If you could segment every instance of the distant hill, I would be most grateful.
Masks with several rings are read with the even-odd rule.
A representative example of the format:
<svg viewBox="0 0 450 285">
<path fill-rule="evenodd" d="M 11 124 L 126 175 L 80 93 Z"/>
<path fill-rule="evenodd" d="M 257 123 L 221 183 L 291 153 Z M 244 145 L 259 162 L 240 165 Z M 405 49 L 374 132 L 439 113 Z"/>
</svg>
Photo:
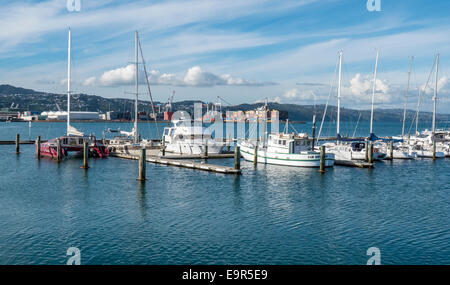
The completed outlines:
<svg viewBox="0 0 450 285">
<path fill-rule="evenodd" d="M 22 111 L 28 110 L 37 112 L 48 111 L 56 111 L 58 106 L 64 111 L 67 107 L 67 96 L 64 94 L 57 94 L 49 93 L 7 85 L 0 85 L 0 108 L 9 108 L 13 102 Z M 106 98 L 94 95 L 80 94 L 73 94 L 71 97 L 71 109 L 75 111 L 96 111 L 100 112 L 115 111 L 134 111 L 134 100 L 121 98 Z M 268 103 L 269 108 L 288 112 L 289 119 L 292 121 L 311 121 L 315 112 L 319 122 L 322 117 L 325 105 L 316 105 L 318 106 L 307 105 Z M 403 114 L 403 110 L 399 109 L 376 109 L 374 113 L 374 121 L 386 121 L 397 122 L 402 120 Z M 345 108 L 341 108 L 341 121 L 356 121 L 361 114 L 360 121 L 366 121 L 370 119 L 370 110 L 356 110 Z M 174 111 L 181 110 L 192 112 L 194 103 L 202 103 L 198 100 L 188 100 L 171 103 Z M 252 104 L 243 104 L 232 106 L 224 106 L 224 110 L 253 110 L 261 106 L 261 102 Z M 327 121 L 332 121 L 336 119 L 337 107 L 329 105 L 326 118 Z M 139 101 L 139 111 L 151 112 L 151 105 L 148 99 Z M 428 112 L 420 112 L 420 121 L 431 121 L 432 113 Z M 437 114 L 437 121 L 450 121 L 450 114 Z M 407 114 L 408 122 L 416 115 L 414 110 L 408 110 Z M 153 102 L 156 104 L 161 104 L 161 102 Z"/>
</svg>

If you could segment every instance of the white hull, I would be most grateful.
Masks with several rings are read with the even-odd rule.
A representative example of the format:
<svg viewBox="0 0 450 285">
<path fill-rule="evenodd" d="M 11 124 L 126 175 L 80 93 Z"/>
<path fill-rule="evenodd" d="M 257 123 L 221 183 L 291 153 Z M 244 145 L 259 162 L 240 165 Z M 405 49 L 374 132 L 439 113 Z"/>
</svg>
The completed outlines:
<svg viewBox="0 0 450 285">
<path fill-rule="evenodd" d="M 302 153 L 274 153 L 268 152 L 264 149 L 262 149 L 257 151 L 257 162 L 259 163 L 279 165 L 287 166 L 302 167 L 320 167 L 320 153 L 316 152 Z M 245 160 L 253 162 L 255 152 L 254 148 L 249 147 L 239 144 L 240 148 L 240 152 L 242 156 Z M 327 152 L 325 162 L 325 167 L 332 167 L 334 164 L 334 155 Z"/>
<path fill-rule="evenodd" d="M 433 154 L 432 151 L 421 150 L 417 150 L 417 156 L 423 158 L 433 158 Z M 440 152 L 436 151 L 435 156 L 437 158 L 444 158 L 445 156 L 446 155 L 442 152 Z"/>
<path fill-rule="evenodd" d="M 178 154 L 199 155 L 205 153 L 205 148 L 204 150 L 205 145 L 201 143 L 177 142 L 179 143 L 167 144 L 166 143 L 165 151 L 168 152 Z M 219 154 L 223 152 L 224 145 L 222 144 L 210 143 L 208 145 L 208 154 Z"/>
<path fill-rule="evenodd" d="M 417 153 L 416 152 L 412 152 L 410 153 L 406 151 L 398 150 L 393 150 L 393 159 L 415 159 L 417 157 Z M 386 156 L 390 158 L 390 154 L 389 154 Z"/>
</svg>

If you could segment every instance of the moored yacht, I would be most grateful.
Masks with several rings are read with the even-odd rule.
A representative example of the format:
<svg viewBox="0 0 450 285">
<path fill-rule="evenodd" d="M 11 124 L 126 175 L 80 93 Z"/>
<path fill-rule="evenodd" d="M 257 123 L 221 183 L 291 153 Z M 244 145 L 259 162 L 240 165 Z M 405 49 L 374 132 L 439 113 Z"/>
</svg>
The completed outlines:
<svg viewBox="0 0 450 285">
<path fill-rule="evenodd" d="M 204 126 L 193 126 L 191 120 L 186 120 L 181 118 L 181 119 L 172 121 L 172 126 L 164 128 L 163 138 L 163 142 L 166 152 L 169 152 L 177 154 L 185 154 L 194 155 L 203 154 L 205 150 L 206 145 L 208 154 L 218 154 L 223 152 L 226 143 L 215 141 L 210 132 Z"/>
<path fill-rule="evenodd" d="M 40 144 L 40 148 L 39 151 L 41 156 L 45 156 L 53 158 L 68 156 L 71 153 L 75 153 L 75 155 L 81 154 L 83 151 L 84 143 L 88 142 L 88 151 L 90 156 L 103 158 L 108 156 L 109 152 L 102 142 L 97 140 L 94 135 L 87 136 L 70 125 L 70 115 L 71 73 L 71 31 L 69 28 L 68 45 L 68 78 L 67 82 L 68 86 L 67 93 L 67 134 L 58 138 L 52 139 L 46 142 Z M 37 145 L 36 147 L 36 154 L 38 152 Z M 60 153 L 58 157 L 58 149 Z"/>
</svg>

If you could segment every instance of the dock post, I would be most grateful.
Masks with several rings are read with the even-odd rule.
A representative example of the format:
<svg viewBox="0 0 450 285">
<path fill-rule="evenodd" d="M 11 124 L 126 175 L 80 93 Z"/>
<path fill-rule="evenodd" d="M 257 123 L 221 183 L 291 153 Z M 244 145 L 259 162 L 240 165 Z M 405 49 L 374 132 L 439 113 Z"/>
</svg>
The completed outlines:
<svg viewBox="0 0 450 285">
<path fill-rule="evenodd" d="M 57 149 L 57 154 L 56 161 L 59 162 L 61 161 L 61 142 L 59 138 L 56 139 Z"/>
<path fill-rule="evenodd" d="M 365 145 L 365 161 L 368 162 L 369 160 L 369 142 L 370 141 L 366 140 Z"/>
<path fill-rule="evenodd" d="M 146 179 L 146 149 L 144 148 L 142 148 L 140 152 L 139 161 L 139 176 L 137 180 L 141 181 L 145 181 Z"/>
<path fill-rule="evenodd" d="M 390 141 L 390 146 L 389 144 L 390 149 L 389 147 L 390 155 L 390 159 L 392 160 L 394 159 L 393 152 L 393 146 L 394 142 L 392 141 Z"/>
<path fill-rule="evenodd" d="M 240 147 L 238 146 L 235 147 L 234 160 L 234 168 L 238 170 L 240 169 L 240 156 L 241 158 L 240 151 Z"/>
<path fill-rule="evenodd" d="M 325 146 L 320 146 L 320 165 L 319 172 L 321 173 L 325 173 L 325 167 L 326 151 Z"/>
<path fill-rule="evenodd" d="M 208 156 L 208 146 L 207 141 L 204 145 L 204 157 L 207 158 Z"/>
<path fill-rule="evenodd" d="M 231 134 L 228 134 L 227 150 L 229 152 L 230 152 L 231 142 Z"/>
<path fill-rule="evenodd" d="M 16 134 L 16 138 L 15 143 L 16 154 L 19 154 L 20 152 L 20 134 Z"/>
<path fill-rule="evenodd" d="M 165 137 L 163 134 L 162 143 L 162 156 L 165 156 Z"/>
<path fill-rule="evenodd" d="M 88 169 L 89 168 L 88 163 L 88 142 L 86 141 L 84 141 L 83 146 L 83 166 L 82 164 L 81 168 L 86 169 Z"/>
<path fill-rule="evenodd" d="M 40 150 L 41 144 L 41 138 L 39 135 L 36 140 L 36 156 L 38 160 L 40 159 L 41 155 L 41 148 Z"/>
<path fill-rule="evenodd" d="M 433 140 L 433 144 L 432 155 L 432 159 L 435 160 L 436 160 L 436 142 L 437 141 Z"/>
<path fill-rule="evenodd" d="M 370 163 L 373 163 L 373 146 L 374 146 L 372 142 L 370 142 L 369 145 L 369 152 L 368 156 L 369 154 L 369 158 L 368 162 Z"/>
<path fill-rule="evenodd" d="M 253 162 L 255 167 L 256 167 L 258 162 L 257 160 L 258 160 L 257 156 L 258 152 L 258 141 L 257 141 L 255 146 L 254 155 L 254 160 Z"/>
</svg>

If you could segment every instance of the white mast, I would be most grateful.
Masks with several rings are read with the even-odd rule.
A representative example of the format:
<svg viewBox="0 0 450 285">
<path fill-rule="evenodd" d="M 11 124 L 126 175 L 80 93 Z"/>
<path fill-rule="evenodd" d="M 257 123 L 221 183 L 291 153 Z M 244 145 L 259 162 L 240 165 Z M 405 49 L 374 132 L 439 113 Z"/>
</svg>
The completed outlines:
<svg viewBox="0 0 450 285">
<path fill-rule="evenodd" d="M 71 30 L 69 27 L 68 46 L 68 68 L 67 89 L 67 135 L 70 135 L 70 93 L 71 85 L 70 87 L 71 81 Z"/>
<path fill-rule="evenodd" d="M 403 116 L 402 134 L 402 138 L 404 137 L 405 129 L 406 114 L 407 110 L 408 96 L 410 82 L 410 78 L 412 67 L 412 65 L 414 57 L 412 55 L 410 58 L 410 63 L 409 68 L 407 85 L 405 97 L 404 111 Z"/>
<path fill-rule="evenodd" d="M 341 89 L 341 74 L 342 60 L 342 56 L 343 52 L 341 51 L 339 51 L 339 63 L 338 82 L 338 91 L 337 95 L 338 99 L 337 108 L 337 137 L 339 137 L 340 133 L 340 107 Z"/>
<path fill-rule="evenodd" d="M 439 57 L 439 52 L 436 56 L 436 61 L 435 80 L 435 84 L 433 102 L 434 100 L 433 112 L 432 131 L 433 135 L 435 133 L 436 129 L 436 113 L 437 101 L 438 75 Z"/>
<path fill-rule="evenodd" d="M 371 113 L 370 130 L 370 134 L 374 133 L 373 132 L 373 121 L 374 105 L 374 101 L 376 89 L 376 80 L 378 63 L 379 53 L 378 48 L 377 50 L 376 61 L 374 73 L 373 84 L 372 96 Z"/>
<path fill-rule="evenodd" d="M 134 142 L 138 144 L 138 123 L 137 125 L 138 117 L 138 33 L 136 30 L 135 35 L 135 48 L 136 50 L 135 55 L 136 59 L 135 66 L 135 110 L 134 129 Z"/>
</svg>

